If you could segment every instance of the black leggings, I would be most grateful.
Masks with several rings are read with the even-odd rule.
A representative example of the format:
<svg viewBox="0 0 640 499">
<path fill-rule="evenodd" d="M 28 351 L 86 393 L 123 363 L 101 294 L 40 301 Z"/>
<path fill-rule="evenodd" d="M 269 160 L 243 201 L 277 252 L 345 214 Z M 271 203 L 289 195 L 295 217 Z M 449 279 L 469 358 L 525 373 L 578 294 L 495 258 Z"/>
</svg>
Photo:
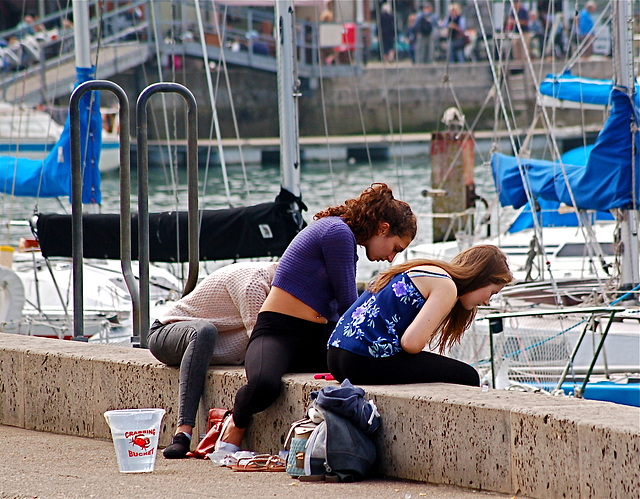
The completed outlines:
<svg viewBox="0 0 640 499">
<path fill-rule="evenodd" d="M 247 348 L 245 359 L 247 383 L 237 392 L 233 409 L 234 424 L 239 428 L 246 428 L 249 424 L 252 415 L 268 408 L 280 394 L 283 374 L 288 373 L 311 372 L 315 373 L 328 372 L 327 361 L 327 341 L 335 323 L 319 324 L 273 312 L 261 312 L 258 317 Z"/>
<path fill-rule="evenodd" d="M 328 363 L 330 371 L 338 381 L 342 382 L 347 377 L 353 384 L 401 384 L 439 382 L 475 386 L 479 386 L 480 382 L 478 373 L 472 366 L 457 360 L 429 352 L 420 352 L 416 354 L 412 354 L 402 351 L 392 356 L 376 358 L 358 355 L 343 349 L 329 346 L 328 355 Z"/>
</svg>

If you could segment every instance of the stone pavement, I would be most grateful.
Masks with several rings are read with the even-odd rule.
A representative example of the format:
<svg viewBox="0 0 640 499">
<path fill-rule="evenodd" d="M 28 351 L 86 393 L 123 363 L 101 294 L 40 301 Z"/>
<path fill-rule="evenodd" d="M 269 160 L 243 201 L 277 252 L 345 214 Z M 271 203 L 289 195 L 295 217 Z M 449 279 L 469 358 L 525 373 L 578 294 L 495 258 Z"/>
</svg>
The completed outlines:
<svg viewBox="0 0 640 499">
<path fill-rule="evenodd" d="M 373 479 L 354 484 L 302 483 L 283 473 L 238 473 L 224 467 L 216 467 L 210 460 L 167 460 L 159 456 L 153 473 L 133 474 L 119 473 L 112 441 L 56 434 L 0 425 L 0 498 L 160 498 L 215 497 L 219 499 L 259 498 L 265 497 L 334 499 L 338 498 L 363 499 L 380 498 L 417 499 L 422 498 L 455 499 L 505 497 L 512 496 L 450 486 L 384 479 Z"/>
</svg>

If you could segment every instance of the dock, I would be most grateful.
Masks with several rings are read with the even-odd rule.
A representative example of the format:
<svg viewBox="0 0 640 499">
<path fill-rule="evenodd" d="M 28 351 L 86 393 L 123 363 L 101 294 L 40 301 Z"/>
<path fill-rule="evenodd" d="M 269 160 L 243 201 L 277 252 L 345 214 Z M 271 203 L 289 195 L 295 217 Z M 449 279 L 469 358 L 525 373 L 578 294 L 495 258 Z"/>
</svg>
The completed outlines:
<svg viewBox="0 0 640 499">
<path fill-rule="evenodd" d="M 432 133 L 393 134 L 385 134 L 328 136 L 304 136 L 299 139 L 300 156 L 301 162 L 352 161 L 361 162 L 387 160 L 394 158 L 430 157 Z M 210 164 L 222 164 L 218 145 L 222 146 L 225 164 L 242 164 L 257 165 L 278 164 L 280 159 L 280 139 L 276 137 L 261 138 L 231 139 L 214 140 L 198 139 L 199 159 L 202 167 L 209 157 Z M 495 146 L 501 151 L 512 152 L 510 136 L 504 131 L 490 131 L 484 130 L 473 133 L 476 152 L 488 156 Z M 583 132 L 589 140 L 594 140 L 600 128 L 596 125 L 585 128 L 570 125 L 553 131 L 561 153 L 576 146 L 577 142 L 582 141 Z M 150 162 L 159 161 L 161 148 L 171 147 L 176 150 L 180 164 L 186 164 L 187 145 L 186 140 L 173 140 L 169 141 L 149 140 L 148 145 Z M 547 144 L 547 136 L 543 129 L 539 129 L 534 132 L 530 146 L 532 150 L 542 150 Z M 133 165 L 137 156 L 137 145 L 132 141 L 131 146 Z M 527 130 L 516 130 L 515 135 L 522 138 Z"/>
</svg>

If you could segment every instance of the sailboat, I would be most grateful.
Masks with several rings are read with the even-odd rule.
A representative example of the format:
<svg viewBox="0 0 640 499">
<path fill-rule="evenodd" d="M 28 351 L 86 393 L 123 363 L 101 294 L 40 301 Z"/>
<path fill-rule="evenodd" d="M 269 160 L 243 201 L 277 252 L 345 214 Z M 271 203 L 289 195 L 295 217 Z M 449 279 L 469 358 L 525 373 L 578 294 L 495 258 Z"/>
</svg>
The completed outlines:
<svg viewBox="0 0 640 499">
<path fill-rule="evenodd" d="M 14 251 L 12 246 L 3 246 L 3 255 L 11 255 L 1 261 L 0 276 L 7 284 L 0 295 L 0 321 L 4 332 L 59 338 L 71 338 L 73 329 L 71 314 L 72 270 L 69 258 L 61 258 L 40 249 L 39 240 L 28 238 L 21 241 L 22 251 Z M 71 147 L 70 118 L 68 117 L 54 148 L 44 160 L 11 156 L 0 157 L 0 190 L 11 196 L 48 197 L 71 196 Z M 131 300 L 116 263 L 100 259 L 87 262 L 87 306 L 83 313 L 87 327 L 87 335 L 100 334 L 108 336 L 131 321 Z M 100 110 L 100 94 L 96 92 L 85 96 L 79 105 L 81 146 L 83 170 L 82 202 L 96 206 L 101 203 L 100 176 L 100 162 L 103 149 L 103 125 Z M 93 78 L 94 69 L 90 63 L 89 45 L 80 41 L 88 37 L 88 5 L 84 2 L 73 2 L 76 34 L 76 87 Z M 181 286 L 178 279 L 163 269 L 154 268 L 152 275 L 152 299 L 162 299 L 178 292 Z M 32 229 L 39 238 L 37 223 L 31 219 Z M 59 241 L 63 233 L 54 234 L 54 239 Z"/>
<path fill-rule="evenodd" d="M 36 108 L 21 106 L 0 101 L 0 156 L 24 158 L 44 162 L 56 147 L 64 131 L 64 125 L 58 124 L 48 112 Z M 103 129 L 99 169 L 103 173 L 114 171 L 118 168 L 119 164 L 118 160 L 119 138 L 116 130 L 112 126 L 111 131 Z M 109 109 L 101 109 L 102 115 L 107 111 L 107 116 L 112 114 Z M 21 171 L 21 165 L 19 161 L 15 166 L 17 171 Z"/>
<path fill-rule="evenodd" d="M 614 56 L 617 63 L 615 79 L 607 81 L 588 80 L 565 73 L 547 77 L 543 85 L 544 92 L 557 103 L 585 100 L 589 106 L 612 105 L 609 115 L 594 145 L 560 155 L 556 161 L 530 159 L 524 147 L 513 156 L 494 151 L 490 163 L 500 205 L 523 210 L 508 232 L 492 239 L 483 238 L 427 245 L 410 249 L 410 256 L 428 256 L 448 259 L 460 250 L 460 244 L 493 243 L 504 249 L 517 280 L 533 282 L 505 288 L 492 309 L 480 311 L 479 319 L 451 354 L 474 365 L 484 376 L 488 386 L 563 394 L 571 394 L 640 406 L 640 384 L 634 381 L 640 372 L 640 334 L 638 226 L 640 201 L 640 155 L 637 145 L 640 137 L 634 125 L 638 119 L 637 85 L 627 47 L 632 39 L 630 31 L 631 2 L 612 2 L 616 44 Z M 597 376 L 605 380 L 604 384 L 592 383 Z"/>
<path fill-rule="evenodd" d="M 199 246 L 198 257 L 202 260 L 234 260 L 239 258 L 276 257 L 281 255 L 290 241 L 306 225 L 300 213 L 305 207 L 301 200 L 299 174 L 300 163 L 297 135 L 297 108 L 296 97 L 294 15 L 292 8 L 287 8 L 287 2 L 276 2 L 276 17 L 281 27 L 278 59 L 283 68 L 279 71 L 278 84 L 281 109 L 281 158 L 283 176 L 281 190 L 274 201 L 257 205 L 217 210 L 201 210 L 196 214 L 199 221 Z M 142 247 L 152 262 L 191 262 L 190 237 L 191 213 L 175 212 L 153 213 L 149 216 L 150 238 L 146 241 L 141 239 L 143 246 L 133 245 L 131 257 L 135 260 L 143 255 Z M 84 236 L 83 257 L 89 259 L 98 259 L 102 262 L 116 262 L 121 259 L 119 232 L 119 215 L 86 213 L 81 217 Z M 49 260 L 56 258 L 68 259 L 74 255 L 73 246 L 74 230 L 71 216 L 57 214 L 39 214 L 33 224 L 43 256 Z M 117 336 L 130 338 L 132 334 L 144 347 L 149 321 L 149 302 L 138 310 L 133 309 L 133 331 L 129 324 L 128 329 Z M 162 275 L 153 277 L 149 285 L 158 292 L 147 293 L 147 300 L 151 303 L 158 301 L 158 293 L 162 294 L 162 301 L 177 296 L 175 282 Z M 76 320 L 74 324 L 74 337 L 87 337 L 96 333 L 95 328 L 86 328 Z M 136 214 L 132 218 L 132 240 L 137 241 L 140 217 Z M 113 274 L 110 279 L 122 292 L 124 281 L 121 275 Z M 80 99 L 80 104 L 91 99 L 90 92 Z M 87 321 L 88 304 L 81 316 Z M 97 190 L 95 185 L 88 190 L 95 196 Z M 78 288 L 73 286 L 75 304 Z M 141 266 L 140 282 L 143 287 L 143 271 Z M 86 275 L 81 279 L 85 285 L 89 282 Z M 117 307 L 111 307 L 111 313 L 118 311 Z M 130 299 L 126 308 L 131 311 Z M 76 271 L 75 267 L 72 274 L 75 280 Z M 106 336 L 98 331 L 99 338 Z"/>
</svg>

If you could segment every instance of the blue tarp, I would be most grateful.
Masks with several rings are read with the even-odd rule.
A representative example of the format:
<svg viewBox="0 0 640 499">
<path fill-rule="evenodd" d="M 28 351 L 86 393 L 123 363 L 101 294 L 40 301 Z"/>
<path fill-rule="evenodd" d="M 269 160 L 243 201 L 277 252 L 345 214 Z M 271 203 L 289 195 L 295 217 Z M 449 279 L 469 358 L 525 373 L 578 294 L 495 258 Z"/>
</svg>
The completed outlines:
<svg viewBox="0 0 640 499">
<path fill-rule="evenodd" d="M 541 198 L 537 202 L 539 210 L 537 213 L 538 217 L 538 222 L 540 227 L 575 227 L 579 226 L 578 218 L 575 212 L 563 213 L 559 213 L 560 203 L 553 201 L 548 201 Z M 514 233 L 534 227 L 530 204 L 527 203 L 511 225 L 508 230 L 509 233 Z M 592 221 L 614 220 L 614 217 L 608 212 L 597 211 L 591 219 Z"/>
<path fill-rule="evenodd" d="M 559 213 L 558 210 L 560 206 L 560 202 L 548 201 L 539 199 L 538 202 L 541 212 L 540 217 L 540 226 L 545 227 L 577 227 L 579 223 L 577 215 L 573 212 L 567 213 Z M 594 146 L 592 145 L 587 145 L 573 149 L 562 154 L 561 159 L 563 164 L 582 165 L 586 165 L 590 153 Z M 509 231 L 514 232 L 533 227 L 533 222 L 531 214 L 530 206 L 527 204 L 520 215 L 511 226 Z M 614 220 L 613 215 L 609 212 L 598 211 L 593 216 L 594 220 L 604 221 L 605 220 Z"/>
<path fill-rule="evenodd" d="M 517 209 L 523 207 L 528 201 L 525 189 L 525 181 L 529 185 L 534 198 L 540 198 L 544 200 L 559 202 L 555 187 L 555 178 L 557 174 L 562 175 L 562 170 L 559 164 L 553 161 L 518 158 L 498 153 L 494 153 L 491 160 L 493 175 L 501 206 L 512 206 Z M 564 164 L 565 168 L 572 166 Z M 525 179 L 521 178 L 524 173 Z"/>
<path fill-rule="evenodd" d="M 566 177 L 558 163 L 550 161 L 518 158 L 497 154 L 492 155 L 492 168 L 497 191 L 501 205 L 520 208 L 528 204 L 522 176 L 530 187 L 532 195 L 536 199 L 573 206 L 568 184 L 579 209 L 602 211 L 605 212 L 615 208 L 629 209 L 633 207 L 633 193 L 636 193 L 635 206 L 640 205 L 640 150 L 636 149 L 634 159 L 631 126 L 635 110 L 626 94 L 614 88 L 611 99 L 612 105 L 610 115 L 594 145 L 588 149 L 581 148 L 562 157 Z M 636 144 L 640 144 L 640 134 L 636 132 Z M 584 159 L 588 153 L 588 159 L 585 166 Z M 634 177 L 636 184 L 634 189 L 633 185 Z"/>
<path fill-rule="evenodd" d="M 624 92 L 614 89 L 611 96 L 612 106 L 610 114 L 589 155 L 586 167 L 572 167 L 567 169 L 567 176 L 578 208 L 606 211 L 615 208 L 629 209 L 640 206 L 640 132 L 631 133 L 632 121 L 638 124 L 637 110 L 630 99 Z M 556 189 L 560 201 L 570 204 L 571 200 L 566 182 L 561 178 L 556 177 Z"/>
<path fill-rule="evenodd" d="M 609 79 L 597 79 L 574 76 L 568 71 L 560 75 L 548 74 L 540 85 L 540 94 L 566 101 L 606 106 L 610 104 L 611 93 L 614 87 L 613 80 Z M 636 106 L 638 106 L 638 101 L 640 94 L 640 86 L 636 81 Z"/>
<path fill-rule="evenodd" d="M 37 160 L 4 156 L 0 157 L 0 191 L 18 196 L 47 197 L 71 196 L 71 171 L 70 120 L 68 116 L 62 133 L 56 145 L 44 160 Z M 99 162 L 102 143 L 102 123 L 99 92 L 86 92 L 80 101 L 80 129 L 83 172 L 83 189 L 82 202 L 100 204 L 101 200 Z M 94 68 L 77 68 L 76 87 L 93 78 Z M 87 141 L 87 130 L 89 126 L 89 132 Z"/>
</svg>

